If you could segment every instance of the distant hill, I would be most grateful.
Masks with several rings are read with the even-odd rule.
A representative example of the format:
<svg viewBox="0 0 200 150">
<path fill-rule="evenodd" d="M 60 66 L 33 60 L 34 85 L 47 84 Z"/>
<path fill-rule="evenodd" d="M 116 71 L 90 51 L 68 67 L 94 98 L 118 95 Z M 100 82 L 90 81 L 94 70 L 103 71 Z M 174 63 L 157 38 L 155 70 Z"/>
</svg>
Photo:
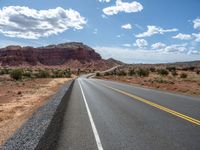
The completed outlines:
<svg viewBox="0 0 200 150">
<path fill-rule="evenodd" d="M 14 46 L 9 46 L 0 49 L 0 66 L 3 67 L 67 67 L 76 69 L 78 68 L 97 70 L 103 70 L 107 69 L 116 65 L 122 64 L 122 62 L 112 59 L 105 60 L 101 58 L 100 54 L 96 53 L 95 50 L 88 46 L 78 42 L 71 42 L 69 43 L 64 43 L 56 45 L 50 45 L 36 48 L 27 46 L 28 47 Z"/>
<path fill-rule="evenodd" d="M 172 63 L 172 64 L 179 65 L 189 65 L 200 66 L 200 60 L 195 60 L 197 61 L 193 61 L 181 62 Z"/>
</svg>

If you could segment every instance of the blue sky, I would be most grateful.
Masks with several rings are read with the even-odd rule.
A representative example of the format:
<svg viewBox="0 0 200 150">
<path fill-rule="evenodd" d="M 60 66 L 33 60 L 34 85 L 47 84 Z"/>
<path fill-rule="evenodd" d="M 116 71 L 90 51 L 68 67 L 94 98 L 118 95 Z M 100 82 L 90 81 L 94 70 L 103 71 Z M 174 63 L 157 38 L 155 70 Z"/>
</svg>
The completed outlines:
<svg viewBox="0 0 200 150">
<path fill-rule="evenodd" d="M 200 0 L 138 0 L 136 1 L 130 0 L 47 0 L 0 0 L 0 48 L 9 45 L 28 45 L 36 47 L 44 45 L 61 43 L 65 42 L 74 41 L 82 42 L 92 47 L 105 58 L 111 57 L 129 63 L 157 63 L 183 61 L 200 60 L 200 13 L 199 9 L 200 5 Z"/>
</svg>

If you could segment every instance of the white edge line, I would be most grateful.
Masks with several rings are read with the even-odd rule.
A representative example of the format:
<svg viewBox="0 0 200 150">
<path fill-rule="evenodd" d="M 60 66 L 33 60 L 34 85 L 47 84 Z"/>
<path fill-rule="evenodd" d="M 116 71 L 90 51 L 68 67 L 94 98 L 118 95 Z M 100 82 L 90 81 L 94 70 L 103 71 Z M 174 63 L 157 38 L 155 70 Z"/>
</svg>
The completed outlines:
<svg viewBox="0 0 200 150">
<path fill-rule="evenodd" d="M 84 94 L 83 89 L 80 82 L 79 81 L 79 80 L 78 78 L 78 82 L 80 86 L 80 87 L 82 94 L 86 107 L 89 118 L 92 128 L 95 138 L 98 149 L 99 150 L 103 150 L 103 149 L 99 135 L 94 122 L 92 116 L 91 112 L 90 111 L 89 107 Z"/>
</svg>

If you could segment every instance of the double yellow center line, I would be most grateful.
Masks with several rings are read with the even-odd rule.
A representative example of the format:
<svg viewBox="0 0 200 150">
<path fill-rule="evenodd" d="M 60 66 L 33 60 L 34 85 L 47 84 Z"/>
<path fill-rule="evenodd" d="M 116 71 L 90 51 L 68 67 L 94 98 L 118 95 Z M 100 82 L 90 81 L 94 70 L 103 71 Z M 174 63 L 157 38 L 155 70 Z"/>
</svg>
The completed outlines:
<svg viewBox="0 0 200 150">
<path fill-rule="evenodd" d="M 110 89 L 112 89 L 112 90 L 125 95 L 130 97 L 134 99 L 149 105 L 159 109 L 166 112 L 178 117 L 190 122 L 197 125 L 200 125 L 200 120 L 196 119 L 193 118 L 186 115 L 180 113 L 173 110 L 157 104 L 143 98 L 137 96 L 133 94 L 131 94 L 122 90 L 111 87 L 104 84 L 101 84 L 104 86 Z"/>
</svg>

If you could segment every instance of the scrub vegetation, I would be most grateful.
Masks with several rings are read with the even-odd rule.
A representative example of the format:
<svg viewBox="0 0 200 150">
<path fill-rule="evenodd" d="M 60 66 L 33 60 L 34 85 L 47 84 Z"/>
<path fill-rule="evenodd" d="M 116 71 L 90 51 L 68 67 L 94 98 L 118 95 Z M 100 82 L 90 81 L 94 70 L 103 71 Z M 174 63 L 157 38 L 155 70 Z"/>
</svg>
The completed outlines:
<svg viewBox="0 0 200 150">
<path fill-rule="evenodd" d="M 182 65 L 172 64 L 157 64 L 153 65 L 145 64 L 135 64 L 131 65 L 124 65 L 112 71 L 104 73 L 98 73 L 98 78 L 100 78 L 118 81 L 134 84 L 147 87 L 161 89 L 170 91 L 175 92 L 180 92 L 185 94 L 194 95 L 200 95 L 200 66 L 199 64 L 195 65 L 181 64 Z"/>
</svg>

